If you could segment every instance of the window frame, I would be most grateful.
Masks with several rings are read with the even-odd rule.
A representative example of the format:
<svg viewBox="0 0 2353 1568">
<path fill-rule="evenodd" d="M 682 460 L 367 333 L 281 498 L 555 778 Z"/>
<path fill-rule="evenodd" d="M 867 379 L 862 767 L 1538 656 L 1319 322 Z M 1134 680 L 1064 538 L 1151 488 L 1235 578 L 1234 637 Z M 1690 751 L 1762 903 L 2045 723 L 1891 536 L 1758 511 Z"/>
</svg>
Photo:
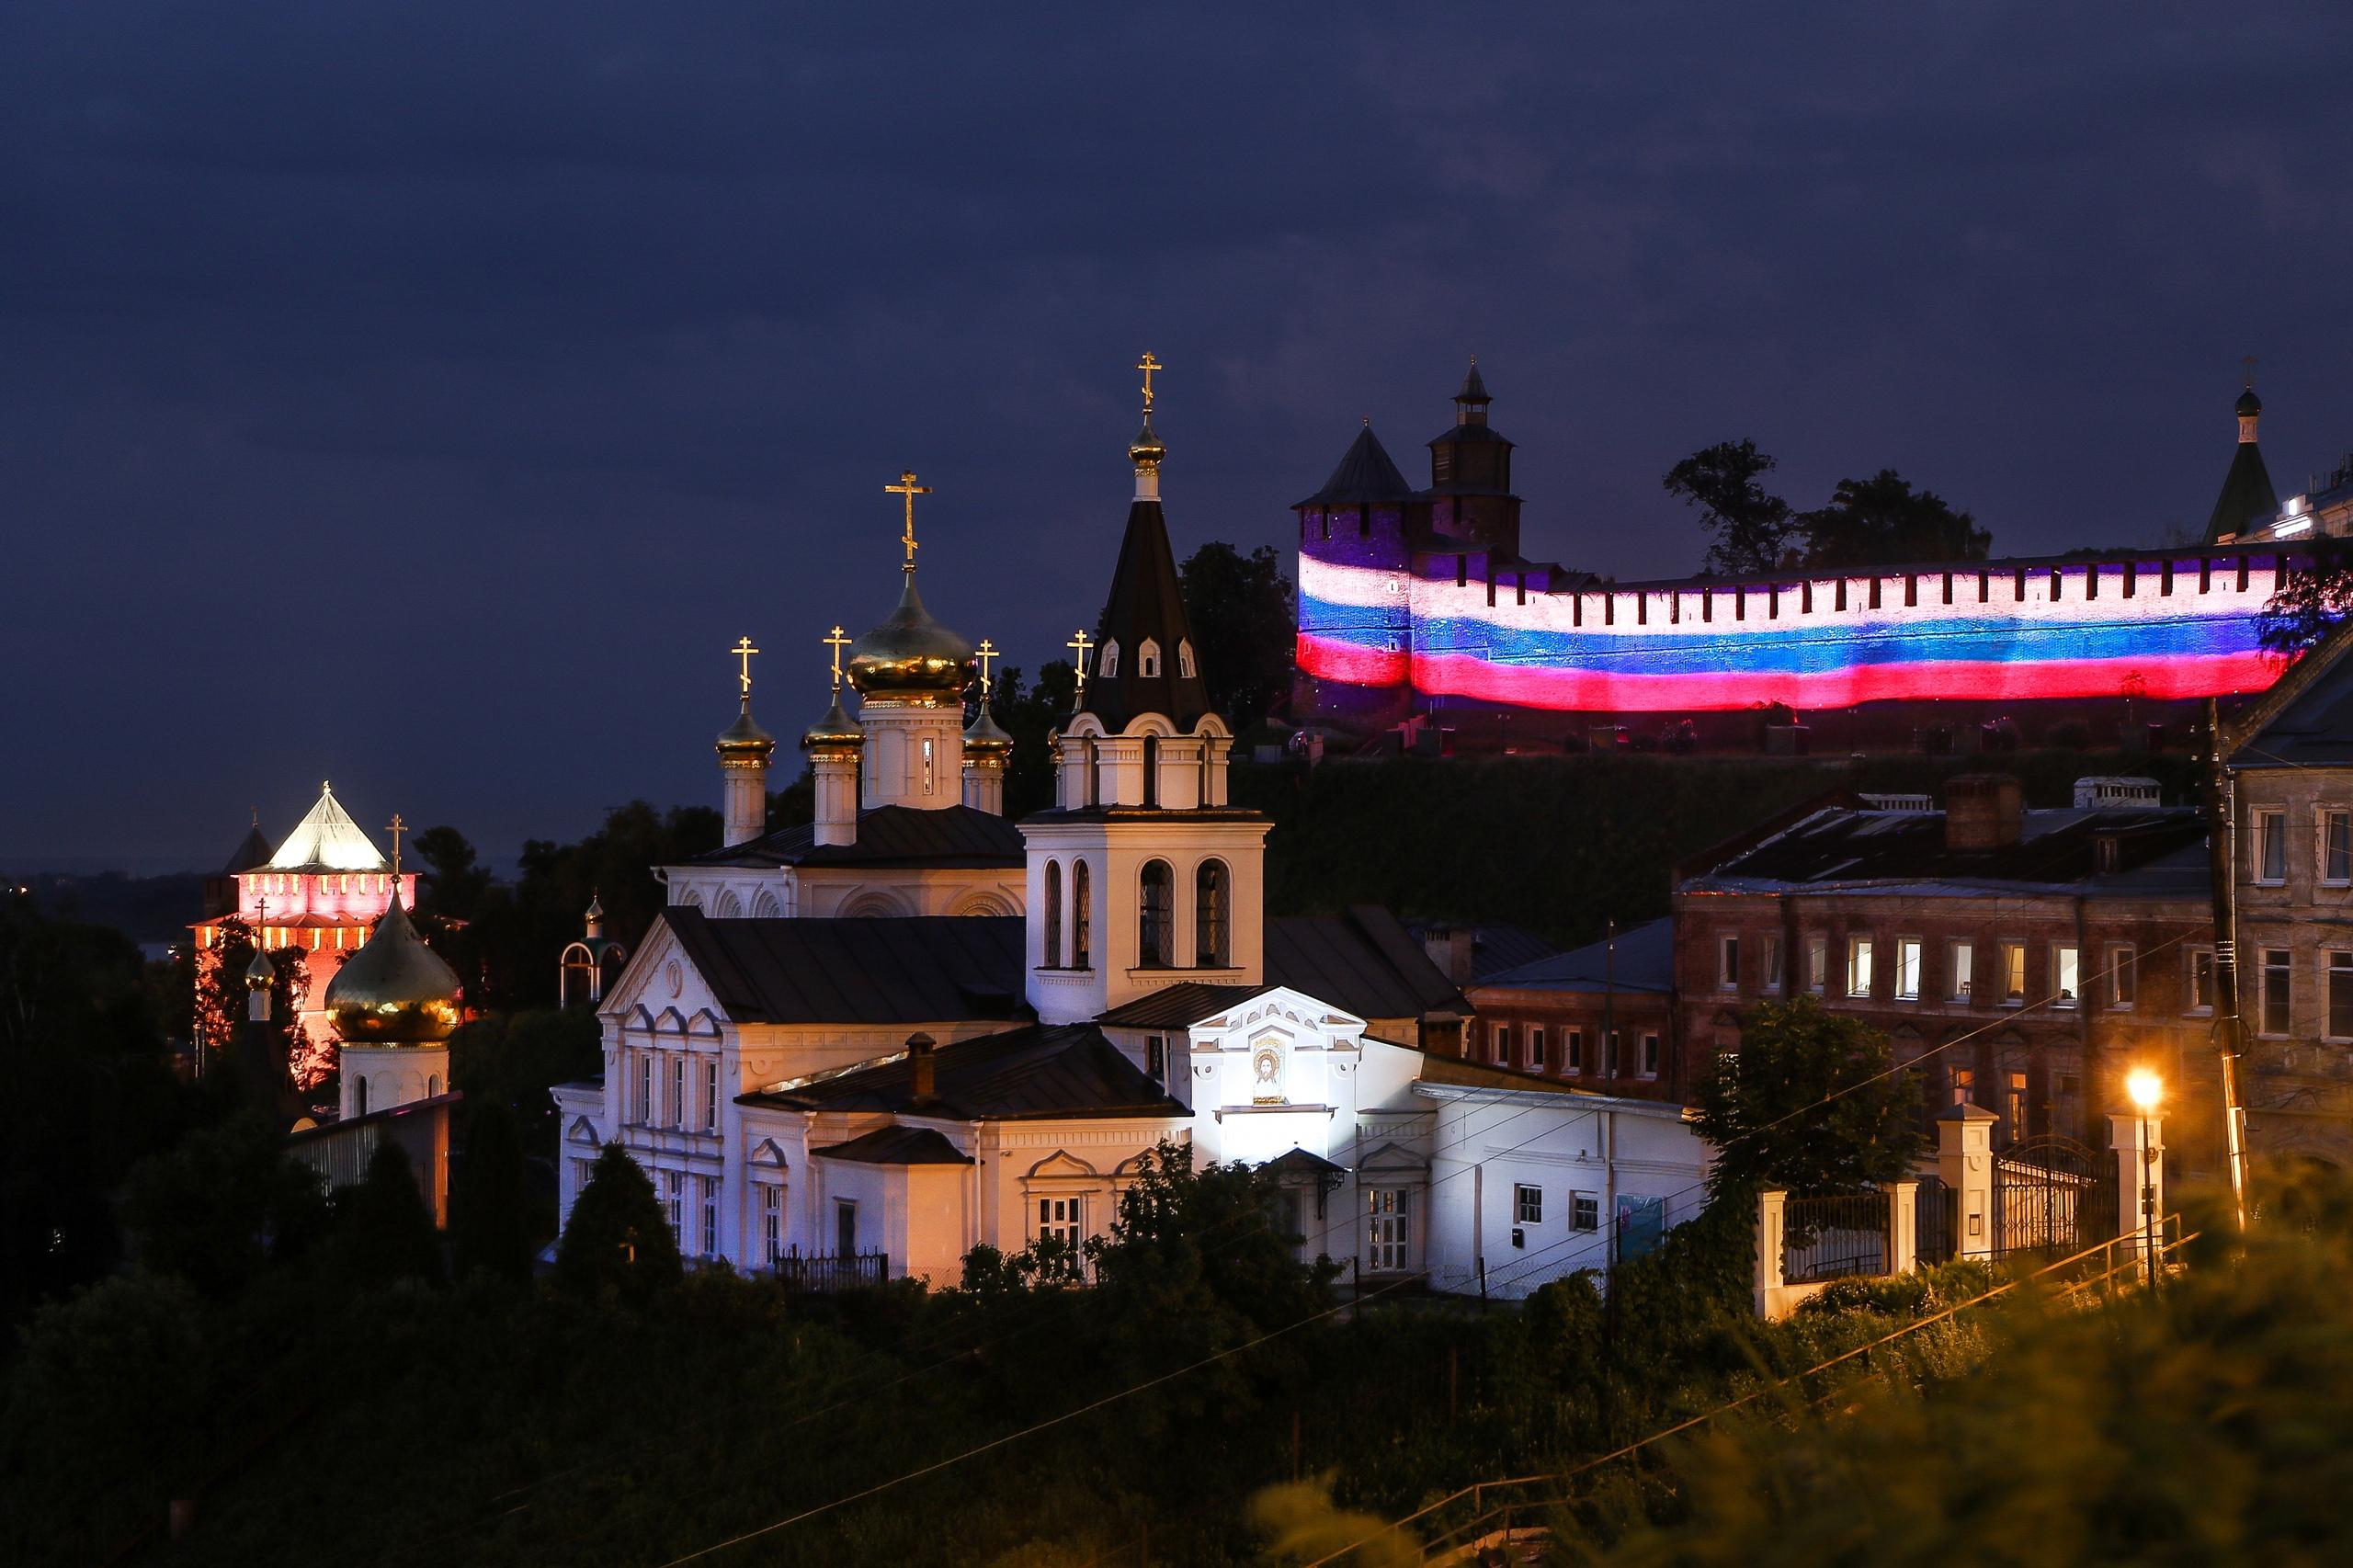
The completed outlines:
<svg viewBox="0 0 2353 1568">
<path fill-rule="evenodd" d="M 1514 1224 L 1521 1226 L 1542 1224 L 1542 1186 L 1524 1183 L 1514 1183 Z"/>
<path fill-rule="evenodd" d="M 1945 989 L 1948 1001 L 1964 1004 L 1973 1003 L 1974 964 L 1974 939 L 1951 939 L 1947 942 L 1948 971 Z"/>
<path fill-rule="evenodd" d="M 1594 1192 L 1573 1190 L 1570 1197 L 1570 1230 L 1583 1233 L 1594 1233 L 1599 1231 L 1600 1194 Z"/>
<path fill-rule="evenodd" d="M 1737 992 L 1740 988 L 1739 967 L 1741 937 L 1737 933 L 1719 934 L 1717 945 L 1717 989 L 1727 992 Z"/>
<path fill-rule="evenodd" d="M 2050 1005 L 2053 1009 L 2076 1009 L 2084 1006 L 2082 949 L 2079 943 L 2054 941 L 2049 944 L 2048 963 L 2048 983 L 2051 994 Z M 2071 971 L 2072 985 L 2062 987 L 2063 971 Z M 2061 954 L 2072 955 L 2063 966 Z"/>
<path fill-rule="evenodd" d="M 2027 961 L 2027 943 L 2021 939 L 2001 939 L 1996 945 L 2002 965 L 2000 1006 L 2017 1007 L 2025 1006 L 2029 981 Z"/>
<path fill-rule="evenodd" d="M 1664 1064 L 1663 1036 L 1659 1031 L 1650 1030 L 1642 1033 L 1638 1040 L 1638 1078 L 1654 1081 L 1661 1076 Z"/>
<path fill-rule="evenodd" d="M 2323 949 L 2319 955 L 2322 977 L 2322 1039 L 2334 1041 L 2353 1040 L 2353 949 Z M 2340 991 L 2344 1004 L 2342 1015 L 2339 1009 Z M 2341 1029 L 2337 1027 L 2341 1022 L 2348 1026 Z"/>
<path fill-rule="evenodd" d="M 2211 1016 L 2215 1009 L 2216 963 L 2215 949 L 2208 945 L 2186 949 L 2184 979 L 2185 1016 Z"/>
<path fill-rule="evenodd" d="M 1584 1072 L 1584 1029 L 1581 1026 L 1574 1028 L 1565 1028 L 1562 1031 L 1563 1042 L 1562 1072 L 1564 1076 L 1582 1076 Z"/>
<path fill-rule="evenodd" d="M 1165 969 L 1175 967 L 1176 882 L 1173 866 L 1165 858 L 1154 857 L 1139 868 L 1137 874 L 1137 944 L 1136 964 L 1139 969 Z"/>
<path fill-rule="evenodd" d="M 1806 940 L 1806 990 L 1813 994 L 1826 995 L 1828 939 L 1826 933 L 1808 934 Z"/>
<path fill-rule="evenodd" d="M 1876 979 L 1875 966 L 1875 937 L 1851 935 L 1847 937 L 1844 995 L 1847 999 L 1868 1000 L 1873 996 Z"/>
<path fill-rule="evenodd" d="M 1778 932 L 1764 938 L 1764 971 L 1761 977 L 1760 989 L 1769 994 L 1778 994 L 1784 989 L 1783 960 L 1783 939 Z"/>
<path fill-rule="evenodd" d="M 2258 808 L 2251 813 L 2250 827 L 2253 842 L 2249 863 L 2252 883 L 2258 886 L 2283 886 L 2288 881 L 2288 847 L 2286 840 L 2287 812 L 2279 808 Z M 2268 869 L 2276 860 L 2277 872 Z"/>
<path fill-rule="evenodd" d="M 2127 1012 L 2136 1010 L 2138 989 L 2138 949 L 2134 944 L 2115 943 L 2106 946 L 2104 971 L 2106 1005 L 2109 1011 Z"/>
<path fill-rule="evenodd" d="M 1196 968 L 1222 969 L 1232 967 L 1232 873 L 1224 860 L 1213 857 L 1202 859 L 1195 869 L 1194 964 Z"/>
<path fill-rule="evenodd" d="M 2293 1023 L 2293 960 L 2292 949 L 2259 949 L 2257 1033 L 2264 1038 L 2283 1039 L 2291 1035 Z M 2275 1028 L 2273 1017 L 2275 976 L 2279 983 L 2278 999 L 2279 1022 Z"/>
<path fill-rule="evenodd" d="M 2329 887 L 2353 887 L 2353 812 L 2341 805 L 2323 804 L 2315 807 L 2315 873 L 2318 885 Z M 2332 874 L 2331 860 L 2336 859 L 2337 868 Z"/>
<path fill-rule="evenodd" d="M 1895 963 L 1892 980 L 1893 999 L 1916 1002 L 1922 999 L 1925 988 L 1925 940 L 1918 937 L 1898 936 L 1895 941 Z M 1910 970 L 1908 988 L 1906 971 L 1907 957 Z"/>
</svg>

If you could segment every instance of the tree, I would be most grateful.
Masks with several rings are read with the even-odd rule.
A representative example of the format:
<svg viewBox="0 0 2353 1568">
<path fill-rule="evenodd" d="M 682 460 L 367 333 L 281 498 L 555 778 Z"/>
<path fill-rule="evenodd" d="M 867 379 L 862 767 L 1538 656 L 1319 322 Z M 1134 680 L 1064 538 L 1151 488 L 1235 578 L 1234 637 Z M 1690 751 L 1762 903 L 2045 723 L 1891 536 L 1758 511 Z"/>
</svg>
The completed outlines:
<svg viewBox="0 0 2353 1568">
<path fill-rule="evenodd" d="M 1976 527 L 1971 514 L 1957 511 L 1932 491 L 1916 491 L 1893 469 L 1883 469 L 1869 480 L 1841 479 L 1828 506 L 1799 515 L 1794 523 L 1807 541 L 1804 564 L 1811 567 L 1860 567 L 1984 560 L 1990 550 L 1991 532 Z"/>
<path fill-rule="evenodd" d="M 451 1226 L 454 1272 L 460 1277 L 478 1270 L 504 1279 L 529 1279 L 535 1240 L 521 1144 L 514 1118 L 502 1101 L 487 1098 L 470 1101 L 467 1137 L 452 1199 Z"/>
<path fill-rule="evenodd" d="M 1088 1247 L 1105 1299 L 1126 1303 L 1112 1315 L 1167 1323 L 1182 1320 L 1191 1332 L 1223 1343 L 1300 1321 L 1324 1308 L 1336 1264 L 1302 1265 L 1293 1253 L 1296 1238 L 1283 1234 L 1273 1221 L 1279 1178 L 1237 1163 L 1193 1167 L 1190 1148 L 1165 1141 L 1142 1156 L 1106 1234 L 1089 1241 Z"/>
<path fill-rule="evenodd" d="M 1701 526 L 1711 536 L 1702 566 L 1710 574 L 1741 575 L 1768 572 L 1781 564 L 1792 528 L 1792 510 L 1786 501 L 1765 491 L 1758 479 L 1777 467 L 1776 459 L 1759 450 L 1752 438 L 1713 444 L 1677 463 L 1663 478 L 1663 487 L 1699 510 Z"/>
<path fill-rule="evenodd" d="M 438 1234 L 408 1155 L 398 1142 L 387 1136 L 374 1150 L 362 1182 L 334 1193 L 334 1252 L 344 1278 L 365 1288 L 379 1289 L 406 1278 L 438 1284 L 443 1275 Z"/>
<path fill-rule="evenodd" d="M 304 1251 L 327 1220 L 328 1207 L 314 1173 L 287 1159 L 276 1122 L 259 1112 L 246 1112 L 215 1127 L 194 1131 L 167 1152 L 151 1158 L 131 1171 L 124 1196 L 124 1220 L 140 1262 L 153 1270 L 178 1275 L 208 1296 L 228 1297 L 242 1290 L 271 1261 Z"/>
<path fill-rule="evenodd" d="M 596 1162 L 559 1241 L 554 1267 L 555 1283 L 569 1292 L 592 1299 L 608 1292 L 640 1305 L 658 1291 L 680 1281 L 683 1272 L 676 1242 L 651 1183 L 641 1167 L 619 1143 L 608 1143 Z"/>
<path fill-rule="evenodd" d="M 551 1159 L 556 1153 L 555 1110 L 549 1090 L 551 1085 L 596 1075 L 602 1068 L 602 1034 L 596 1012 L 584 1003 L 568 1008 L 536 1007 L 476 1018 L 461 1026 L 450 1040 L 451 1086 L 462 1092 L 471 1103 L 492 1099 L 509 1108 L 525 1153 Z"/>
<path fill-rule="evenodd" d="M 1743 1020 L 1738 1051 L 1722 1056 L 1702 1090 L 1696 1127 L 1717 1149 L 1710 1181 L 1712 1199 L 1738 1203 L 1757 1187 L 1774 1185 L 1806 1194 L 1849 1191 L 1900 1176 L 1910 1168 L 1918 1142 L 1919 1086 L 1915 1074 L 1893 1071 L 1888 1040 L 1856 1017 L 1826 1012 L 1813 996 L 1802 995 L 1787 1002 L 1761 1004 Z"/>
<path fill-rule="evenodd" d="M 1056 660 L 1042 665 L 1035 686 L 1025 686 L 1021 669 L 1004 665 L 994 677 L 990 705 L 993 717 L 1016 743 L 1007 765 L 1005 795 L 1006 816 L 1013 820 L 1054 804 L 1054 762 L 1049 744 L 1051 735 L 1068 721 L 1075 703 L 1075 671 L 1069 662 Z M 967 722 L 977 714 L 977 686 L 967 708 Z"/>
<path fill-rule="evenodd" d="M 2353 541 L 2325 538 L 2312 542 L 2310 564 L 2290 575 L 2283 575 L 2258 618 L 2258 637 L 2265 650 L 2290 658 L 2313 649 L 2353 610 Z"/>
<path fill-rule="evenodd" d="M 1211 541 L 1199 548 L 1179 568 L 1180 585 L 1202 676 L 1211 705 L 1238 733 L 1257 724 L 1290 688 L 1297 643 L 1297 614 L 1293 586 L 1282 569 L 1282 559 L 1271 547 L 1260 546 L 1245 556 L 1227 542 Z"/>
<path fill-rule="evenodd" d="M 425 829 L 413 839 L 410 849 L 423 866 L 418 878 L 417 913 L 454 921 L 472 921 L 481 916 L 495 885 L 490 870 L 479 865 L 476 850 L 459 830 L 446 824 Z"/>
</svg>

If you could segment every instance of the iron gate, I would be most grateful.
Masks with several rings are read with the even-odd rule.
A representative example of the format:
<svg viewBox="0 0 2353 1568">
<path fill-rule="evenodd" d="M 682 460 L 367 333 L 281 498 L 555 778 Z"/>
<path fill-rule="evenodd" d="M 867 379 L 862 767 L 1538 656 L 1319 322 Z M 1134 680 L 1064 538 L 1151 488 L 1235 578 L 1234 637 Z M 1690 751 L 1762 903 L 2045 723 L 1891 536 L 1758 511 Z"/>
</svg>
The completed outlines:
<svg viewBox="0 0 2353 1568">
<path fill-rule="evenodd" d="M 1994 1254 L 1997 1257 L 2029 1254 L 2064 1256 L 2115 1237 L 2119 1221 L 2118 1178 L 2114 1161 L 2082 1143 L 2065 1138 L 2047 1137 L 2015 1143 L 1995 1155 L 1993 1185 Z"/>
</svg>

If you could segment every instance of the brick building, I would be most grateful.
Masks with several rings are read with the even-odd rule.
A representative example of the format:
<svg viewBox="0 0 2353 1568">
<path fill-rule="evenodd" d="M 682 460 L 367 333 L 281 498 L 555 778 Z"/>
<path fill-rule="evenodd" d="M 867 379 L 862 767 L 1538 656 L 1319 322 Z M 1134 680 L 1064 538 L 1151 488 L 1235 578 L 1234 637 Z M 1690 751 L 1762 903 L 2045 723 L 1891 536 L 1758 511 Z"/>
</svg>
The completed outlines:
<svg viewBox="0 0 2353 1568">
<path fill-rule="evenodd" d="M 1738 1049 L 1743 1013 L 1758 1002 L 1808 991 L 1834 1011 L 1859 1015 L 1891 1037 L 1897 1060 L 1919 1064 L 1928 1115 L 1967 1101 L 1996 1114 L 2001 1142 L 2052 1136 L 2103 1144 L 2106 1112 L 2124 1108 L 2123 1075 L 2130 1065 L 2154 1064 L 2175 1084 L 2207 1078 L 2212 1016 L 2211 886 L 2201 812 L 2156 803 L 2154 784 L 2086 779 L 2072 809 L 2025 810 L 2018 780 L 1995 774 L 1952 778 L 1945 809 L 1883 809 L 1851 794 L 1805 805 L 1685 865 L 1674 891 L 1674 992 L 1681 1054 L 1671 1080 L 1687 1094 L 1717 1052 Z"/>
<path fill-rule="evenodd" d="M 1493 975 L 1466 989 L 1478 1019 L 1466 1035 L 1466 1051 L 1479 1062 L 1623 1096 L 1684 1101 L 1693 1098 L 1679 1063 L 1673 922 L 1664 917 L 1573 951 L 1551 955 Z"/>
</svg>

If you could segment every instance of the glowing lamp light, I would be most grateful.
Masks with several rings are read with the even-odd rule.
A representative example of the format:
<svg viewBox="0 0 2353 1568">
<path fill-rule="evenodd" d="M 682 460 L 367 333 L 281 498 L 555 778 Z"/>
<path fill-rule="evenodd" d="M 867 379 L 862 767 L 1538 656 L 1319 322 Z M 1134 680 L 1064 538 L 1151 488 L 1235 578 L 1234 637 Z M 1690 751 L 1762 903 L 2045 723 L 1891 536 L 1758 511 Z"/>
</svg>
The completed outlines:
<svg viewBox="0 0 2353 1568">
<path fill-rule="evenodd" d="M 2290 538 L 2302 535 L 2310 530 L 2313 522 L 2308 516 L 2292 521 L 2280 524 L 2274 530 L 2274 538 Z"/>
<path fill-rule="evenodd" d="M 2133 1070 L 2128 1074 L 2126 1084 L 2128 1096 L 2140 1113 L 2145 1117 L 2154 1112 L 2162 1101 L 2164 1085 L 2161 1076 L 2153 1070 L 2142 1068 Z"/>
</svg>

